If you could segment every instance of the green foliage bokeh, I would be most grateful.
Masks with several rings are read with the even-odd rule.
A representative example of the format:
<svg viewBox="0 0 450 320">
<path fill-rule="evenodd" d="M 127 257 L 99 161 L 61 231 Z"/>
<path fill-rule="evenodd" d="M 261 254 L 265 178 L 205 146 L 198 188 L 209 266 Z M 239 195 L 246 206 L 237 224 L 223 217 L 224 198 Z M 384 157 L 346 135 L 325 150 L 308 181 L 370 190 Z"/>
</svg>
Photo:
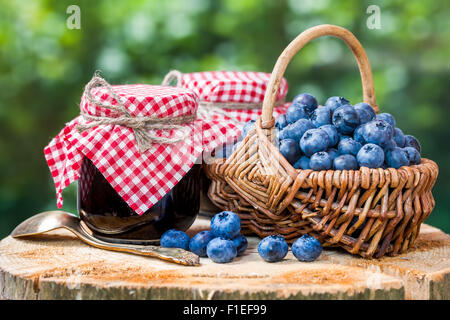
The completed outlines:
<svg viewBox="0 0 450 320">
<path fill-rule="evenodd" d="M 296 35 L 309 27 L 323 23 L 336 24 L 347 28 L 355 34 L 367 51 L 373 71 L 377 101 L 382 111 L 392 113 L 405 133 L 414 134 L 421 142 L 424 156 L 436 161 L 441 169 L 434 191 L 436 207 L 427 222 L 450 233 L 450 170 L 446 165 L 450 158 L 448 143 L 450 139 L 449 121 L 450 53 L 450 1 L 399 0 L 387 1 L 276 0 L 270 1 L 244 0 L 172 0 L 168 1 L 118 0 L 77 1 L 59 0 L 0 0 L 0 238 L 6 236 L 20 221 L 38 212 L 56 208 L 55 191 L 43 154 L 43 148 L 79 111 L 78 105 L 83 88 L 97 69 L 112 83 L 147 83 L 158 84 L 171 68 L 187 72 L 214 70 L 245 70 L 270 72 L 279 54 Z M 289 83 L 289 99 L 302 92 L 312 92 L 322 104 L 328 96 L 343 95 L 355 104 L 362 99 L 359 75 L 355 61 L 344 43 L 335 39 L 323 38 L 310 43 L 294 58 L 285 75 Z M 81 29 L 69 29 L 65 23 L 69 15 L 65 10 L 74 3 L 81 8 Z M 381 11 L 381 29 L 368 29 L 366 22 L 371 14 L 366 11 L 369 5 L 378 5 Z M 64 210 L 76 212 L 76 184 L 64 191 Z"/>
</svg>

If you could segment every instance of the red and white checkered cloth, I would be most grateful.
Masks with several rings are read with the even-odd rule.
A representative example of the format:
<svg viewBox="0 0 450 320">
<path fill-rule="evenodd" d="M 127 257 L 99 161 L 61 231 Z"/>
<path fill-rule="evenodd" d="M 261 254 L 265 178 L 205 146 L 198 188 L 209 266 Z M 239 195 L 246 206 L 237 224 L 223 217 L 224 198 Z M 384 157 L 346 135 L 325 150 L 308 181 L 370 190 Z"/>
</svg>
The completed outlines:
<svg viewBox="0 0 450 320">
<path fill-rule="evenodd" d="M 261 114 L 261 109 L 266 89 L 270 79 L 271 74 L 262 72 L 228 71 L 208 71 L 204 72 L 199 72 L 182 74 L 182 87 L 190 89 L 199 96 L 200 102 L 217 103 L 234 103 L 234 108 L 221 108 L 224 114 L 214 114 L 211 118 L 205 119 L 204 130 L 220 134 L 222 127 L 226 129 L 218 139 L 216 138 L 210 141 L 208 133 L 205 137 L 203 142 L 208 152 L 226 142 L 231 141 L 239 136 L 241 132 L 243 124 L 251 120 L 256 120 Z M 277 98 L 278 103 L 284 101 L 288 91 L 288 83 L 283 77 Z M 284 103 L 279 106 L 274 107 L 274 118 L 285 113 L 290 103 Z M 252 103 L 261 105 L 259 108 L 251 109 L 244 108 L 240 109 L 235 105 L 239 103 Z M 241 122 L 239 125 L 234 120 Z"/>
<path fill-rule="evenodd" d="M 257 103 L 263 103 L 265 92 L 271 75 L 270 73 L 256 72 L 232 71 L 207 71 L 205 72 L 200 72 L 183 74 L 182 79 L 182 86 L 195 92 L 199 96 L 200 101 L 213 102 Z M 288 89 L 287 80 L 283 78 L 277 98 L 277 100 L 285 99 Z"/>
<path fill-rule="evenodd" d="M 202 140 L 202 120 L 198 119 L 188 125 L 191 129 L 191 133 L 187 139 L 174 144 L 153 144 L 151 148 L 142 154 L 138 151 L 132 129 L 118 125 L 100 125 L 79 133 L 75 125 L 89 123 L 80 116 L 69 122 L 66 126 L 49 144 L 43 151 L 55 183 L 58 207 L 62 206 L 62 190 L 70 184 L 78 179 L 83 156 L 88 157 L 101 172 L 107 180 L 132 209 L 141 215 L 161 199 L 189 170 L 203 151 Z M 198 106 L 198 96 L 188 89 L 137 84 L 133 85 L 111 86 L 126 108 L 134 116 L 176 117 L 195 113 Z M 96 116 L 118 116 L 117 112 L 90 103 L 83 94 L 80 107 L 83 111 Z M 118 104 L 104 87 L 98 87 L 91 90 L 92 96 L 103 102 L 107 101 L 114 105 Z M 158 135 L 172 137 L 177 134 L 176 130 L 155 130 Z"/>
</svg>

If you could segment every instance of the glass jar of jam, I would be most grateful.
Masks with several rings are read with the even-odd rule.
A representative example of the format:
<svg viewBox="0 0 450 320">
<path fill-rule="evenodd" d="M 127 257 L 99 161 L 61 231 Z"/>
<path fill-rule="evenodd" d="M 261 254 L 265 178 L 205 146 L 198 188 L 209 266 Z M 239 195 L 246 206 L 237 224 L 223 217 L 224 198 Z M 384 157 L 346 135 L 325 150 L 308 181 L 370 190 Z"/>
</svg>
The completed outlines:
<svg viewBox="0 0 450 320">
<path fill-rule="evenodd" d="M 177 184 L 160 200 L 143 214 L 139 215 L 128 205 L 109 183 L 102 174 L 87 157 L 84 157 L 78 182 L 78 209 L 81 219 L 95 237 L 107 241 L 138 244 L 143 243 L 152 243 L 157 242 L 161 235 L 166 231 L 173 228 L 185 231 L 192 225 L 199 211 L 200 203 L 200 192 L 201 164 L 195 164 Z"/>
<path fill-rule="evenodd" d="M 221 127 L 216 124 L 211 125 L 197 116 L 198 98 L 195 92 L 186 88 L 143 84 L 109 85 L 97 72 L 85 87 L 80 104 L 80 115 L 68 123 L 43 151 L 54 181 L 57 198 L 57 205 L 60 209 L 63 204 L 62 190 L 73 182 L 78 181 L 78 208 L 82 227 L 96 238 L 105 241 L 136 244 L 157 244 L 162 234 L 169 229 L 187 230 L 194 221 L 199 212 L 201 193 L 201 179 L 202 165 L 198 164 L 203 152 L 221 141 Z"/>
</svg>

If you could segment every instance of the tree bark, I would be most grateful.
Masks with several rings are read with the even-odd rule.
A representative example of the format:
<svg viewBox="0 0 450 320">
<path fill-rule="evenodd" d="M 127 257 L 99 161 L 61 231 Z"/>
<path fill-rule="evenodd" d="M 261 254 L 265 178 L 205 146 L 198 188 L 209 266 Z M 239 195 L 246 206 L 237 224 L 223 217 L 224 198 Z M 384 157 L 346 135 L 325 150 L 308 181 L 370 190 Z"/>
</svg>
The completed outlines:
<svg viewBox="0 0 450 320">
<path fill-rule="evenodd" d="M 366 260 L 336 249 L 325 249 L 317 261 L 310 263 L 298 262 L 290 251 L 283 261 L 276 263 L 267 263 L 260 258 L 256 249 L 259 239 L 249 237 L 249 247 L 244 255 L 227 264 L 217 264 L 206 258 L 201 258 L 201 267 L 188 267 L 140 256 L 102 250 L 87 246 L 67 232 L 57 231 L 31 239 L 15 239 L 8 237 L 0 241 L 0 298 L 7 299 L 406 299 L 449 299 L 450 275 L 450 236 L 425 224 L 413 250 L 398 257 L 387 257 L 377 260 Z M 191 236 L 200 230 L 208 228 L 208 221 L 199 218 L 189 232 Z"/>
</svg>

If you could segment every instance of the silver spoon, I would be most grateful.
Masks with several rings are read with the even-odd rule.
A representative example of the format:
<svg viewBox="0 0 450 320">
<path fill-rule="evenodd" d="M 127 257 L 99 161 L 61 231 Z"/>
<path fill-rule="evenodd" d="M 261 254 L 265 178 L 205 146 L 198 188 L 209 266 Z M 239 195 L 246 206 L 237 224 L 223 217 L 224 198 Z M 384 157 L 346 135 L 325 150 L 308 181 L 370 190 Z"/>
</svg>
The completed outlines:
<svg viewBox="0 0 450 320">
<path fill-rule="evenodd" d="M 40 213 L 29 218 L 21 223 L 12 231 L 11 236 L 15 238 L 22 238 L 42 234 L 57 229 L 63 228 L 68 230 L 74 234 L 82 241 L 92 246 L 103 249 L 130 253 L 140 255 L 148 256 L 175 263 L 185 265 L 192 266 L 199 265 L 199 257 L 191 252 L 177 248 L 164 248 L 159 246 L 149 245 L 141 245 L 110 243 L 97 239 L 86 231 L 80 224 L 81 220 L 75 215 L 62 211 L 49 211 Z"/>
</svg>

